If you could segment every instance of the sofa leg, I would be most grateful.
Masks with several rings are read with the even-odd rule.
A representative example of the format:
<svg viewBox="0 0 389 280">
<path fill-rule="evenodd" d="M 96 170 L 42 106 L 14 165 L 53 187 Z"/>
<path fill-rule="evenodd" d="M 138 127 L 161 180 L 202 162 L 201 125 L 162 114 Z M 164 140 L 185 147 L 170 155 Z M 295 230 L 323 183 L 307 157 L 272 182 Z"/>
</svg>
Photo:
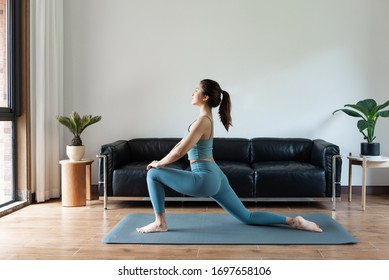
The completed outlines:
<svg viewBox="0 0 389 280">
<path fill-rule="evenodd" d="M 336 211 L 336 185 L 341 182 L 338 182 L 336 180 L 336 163 L 337 159 L 343 157 L 340 155 L 334 155 L 332 158 L 332 211 Z"/>
<path fill-rule="evenodd" d="M 103 183 L 104 189 L 104 210 L 107 210 L 107 204 L 108 200 L 107 191 L 107 186 L 106 184 L 107 180 L 106 176 L 107 172 L 107 166 L 106 168 L 107 162 L 106 164 L 107 160 L 106 161 L 107 156 L 105 155 L 96 155 L 96 157 L 101 158 L 103 161 L 103 181 L 99 181 L 98 184 Z"/>
</svg>

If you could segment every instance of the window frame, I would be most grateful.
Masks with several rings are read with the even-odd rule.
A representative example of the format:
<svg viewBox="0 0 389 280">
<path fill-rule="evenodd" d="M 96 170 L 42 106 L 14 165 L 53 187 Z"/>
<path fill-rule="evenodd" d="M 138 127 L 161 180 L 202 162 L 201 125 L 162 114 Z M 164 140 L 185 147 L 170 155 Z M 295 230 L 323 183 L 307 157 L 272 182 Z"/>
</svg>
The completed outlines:
<svg viewBox="0 0 389 280">
<path fill-rule="evenodd" d="M 10 201 L 0 205 L 0 207 L 13 203 L 17 200 L 17 123 L 17 119 L 21 114 L 21 84 L 22 80 L 21 63 L 21 48 L 22 38 L 21 25 L 22 19 L 21 0 L 7 0 L 7 60 L 8 74 L 6 78 L 8 79 L 8 107 L 0 107 L 0 121 L 8 121 L 12 122 L 12 189 L 12 198 Z"/>
</svg>

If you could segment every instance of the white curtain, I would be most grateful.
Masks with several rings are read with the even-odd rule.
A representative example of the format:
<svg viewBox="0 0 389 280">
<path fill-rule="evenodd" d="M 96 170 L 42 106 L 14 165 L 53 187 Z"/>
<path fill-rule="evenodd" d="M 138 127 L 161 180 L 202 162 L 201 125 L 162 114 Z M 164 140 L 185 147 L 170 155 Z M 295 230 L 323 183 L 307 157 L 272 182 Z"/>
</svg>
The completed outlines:
<svg viewBox="0 0 389 280">
<path fill-rule="evenodd" d="M 63 98 L 63 0 L 31 0 L 30 5 L 31 27 L 30 33 L 31 41 L 30 47 L 31 51 L 31 123 L 32 171 L 31 176 L 32 186 L 32 190 L 36 195 L 36 202 L 42 202 L 54 198 L 60 197 L 61 192 L 60 181 L 60 172 L 59 159 L 61 140 L 60 129 L 60 125 L 54 118 L 55 115 L 62 114 Z"/>
</svg>

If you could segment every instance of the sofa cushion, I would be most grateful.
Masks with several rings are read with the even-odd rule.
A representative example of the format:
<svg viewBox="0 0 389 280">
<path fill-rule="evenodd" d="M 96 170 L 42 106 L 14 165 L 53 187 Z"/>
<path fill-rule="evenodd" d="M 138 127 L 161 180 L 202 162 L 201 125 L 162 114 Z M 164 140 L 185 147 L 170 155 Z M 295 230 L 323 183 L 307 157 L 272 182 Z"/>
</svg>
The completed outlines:
<svg viewBox="0 0 389 280">
<path fill-rule="evenodd" d="M 311 162 L 311 152 L 313 144 L 312 140 L 299 138 L 252 138 L 251 155 L 251 163 L 270 161 L 288 161 Z"/>
<path fill-rule="evenodd" d="M 254 189 L 254 172 L 249 164 L 232 162 L 226 161 L 217 161 L 217 163 L 221 169 L 228 178 L 230 184 L 233 189 L 239 197 L 254 197 L 255 190 Z"/>
<path fill-rule="evenodd" d="M 308 163 L 291 161 L 270 161 L 253 164 L 255 172 L 255 197 L 326 197 L 326 185 L 325 170 L 321 168 Z"/>
<path fill-rule="evenodd" d="M 130 152 L 130 161 L 134 162 L 141 161 L 147 161 L 151 162 L 153 160 L 160 160 L 169 153 L 180 140 L 181 139 L 175 138 L 139 138 L 133 139 L 128 141 L 129 148 Z M 186 155 L 177 161 L 181 162 L 187 162 L 187 157 Z"/>
<path fill-rule="evenodd" d="M 240 138 L 214 138 L 213 147 L 213 156 L 216 161 L 224 161 L 239 162 L 250 163 L 250 142 L 248 139 Z"/>
</svg>

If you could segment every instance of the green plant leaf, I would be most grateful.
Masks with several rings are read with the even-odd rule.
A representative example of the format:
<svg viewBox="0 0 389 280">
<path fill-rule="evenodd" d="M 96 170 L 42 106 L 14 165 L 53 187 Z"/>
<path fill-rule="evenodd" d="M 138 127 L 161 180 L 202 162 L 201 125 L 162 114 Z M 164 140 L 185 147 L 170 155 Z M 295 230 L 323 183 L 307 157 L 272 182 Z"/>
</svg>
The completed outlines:
<svg viewBox="0 0 389 280">
<path fill-rule="evenodd" d="M 379 111 L 387 107 L 388 105 L 389 107 L 389 100 L 387 101 L 386 102 L 382 104 L 377 106 L 378 107 L 378 111 Z"/>
<path fill-rule="evenodd" d="M 76 112 L 72 112 L 70 115 L 71 122 L 75 132 L 75 136 L 79 136 L 80 134 L 80 126 L 81 120 L 80 115 Z"/>
<path fill-rule="evenodd" d="M 57 115 L 55 118 L 63 125 L 68 128 L 71 133 L 74 134 L 75 134 L 74 125 L 73 127 L 72 122 L 70 118 L 69 117 L 61 116 Z"/>
<path fill-rule="evenodd" d="M 80 130 L 80 134 L 89 126 L 100 121 L 103 118 L 100 116 L 96 116 L 92 117 L 92 115 L 84 115 L 81 121 Z"/>
<path fill-rule="evenodd" d="M 369 112 L 367 108 L 363 106 L 363 104 L 362 103 L 358 104 L 347 104 L 343 106 L 352 108 L 360 113 L 360 117 L 363 118 L 367 119 L 368 117 Z"/>
<path fill-rule="evenodd" d="M 336 110 L 332 113 L 334 114 L 339 111 L 341 111 L 345 113 L 350 116 L 354 117 L 358 117 L 363 118 L 363 116 L 359 113 L 353 110 L 347 109 L 339 109 L 337 110 Z"/>
<path fill-rule="evenodd" d="M 374 115 L 377 108 L 377 104 L 375 100 L 373 99 L 366 99 L 358 102 L 357 105 L 364 109 L 365 114 L 366 116 L 373 115 Z"/>
<path fill-rule="evenodd" d="M 380 116 L 381 116 L 385 117 L 385 113 L 381 115 L 380 112 L 383 109 L 389 105 L 389 101 L 386 102 L 380 105 L 377 105 L 370 113 L 370 119 L 376 119 Z"/>
<path fill-rule="evenodd" d="M 378 115 L 382 117 L 389 117 L 389 110 L 384 110 L 386 111 L 382 111 L 378 112 Z"/>
<path fill-rule="evenodd" d="M 361 131 L 362 131 L 368 128 L 370 124 L 369 123 L 368 121 L 364 120 L 360 120 L 357 122 L 357 126 L 360 132 Z"/>
</svg>

